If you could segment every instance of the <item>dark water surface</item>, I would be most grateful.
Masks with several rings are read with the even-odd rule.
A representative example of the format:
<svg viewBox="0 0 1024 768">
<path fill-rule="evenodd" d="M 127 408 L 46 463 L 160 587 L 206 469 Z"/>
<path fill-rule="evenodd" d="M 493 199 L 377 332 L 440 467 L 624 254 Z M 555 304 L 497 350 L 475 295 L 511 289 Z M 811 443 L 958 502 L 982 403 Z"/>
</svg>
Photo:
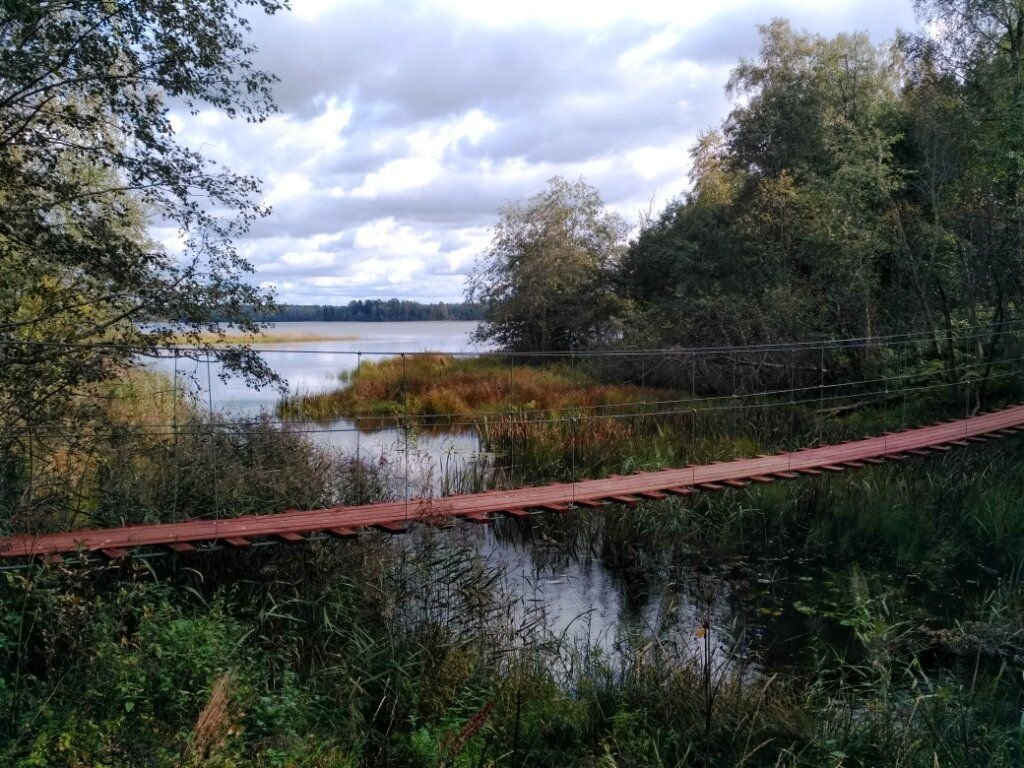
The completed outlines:
<svg viewBox="0 0 1024 768">
<path fill-rule="evenodd" d="M 601 512 L 577 512 L 589 520 L 582 535 L 578 521 L 564 525 L 558 520 L 501 521 L 493 526 L 463 526 L 462 533 L 485 559 L 503 569 L 505 589 L 519 596 L 524 609 L 541 610 L 547 627 L 571 643 L 599 648 L 613 659 L 622 649 L 653 641 L 681 657 L 708 656 L 717 667 L 751 663 L 758 668 L 795 669 L 810 664 L 823 643 L 843 653 L 856 654 L 853 634 L 840 618 L 849 585 L 821 563 L 785 557 L 773 560 L 713 559 L 638 540 L 636 548 L 643 556 L 610 556 L 601 534 Z M 469 341 L 475 322 L 399 322 L 391 323 L 282 323 L 272 333 L 333 338 L 255 345 L 295 393 L 323 391 L 339 386 L 338 375 L 354 370 L 360 362 L 426 350 L 469 355 L 481 351 Z M 292 423 L 289 428 L 306 431 L 311 439 L 388 467 L 396 497 L 445 493 L 444 482 L 486 465 L 489 459 L 473 432 L 405 435 L 399 430 L 360 431 L 351 420 L 341 419 L 328 423 Z M 274 390 L 253 391 L 236 379 L 220 382 L 217 365 L 182 359 L 163 359 L 150 364 L 156 369 L 192 382 L 199 403 L 228 417 L 272 413 L 280 394 Z M 897 596 L 907 586 L 894 576 L 871 574 Z"/>
</svg>

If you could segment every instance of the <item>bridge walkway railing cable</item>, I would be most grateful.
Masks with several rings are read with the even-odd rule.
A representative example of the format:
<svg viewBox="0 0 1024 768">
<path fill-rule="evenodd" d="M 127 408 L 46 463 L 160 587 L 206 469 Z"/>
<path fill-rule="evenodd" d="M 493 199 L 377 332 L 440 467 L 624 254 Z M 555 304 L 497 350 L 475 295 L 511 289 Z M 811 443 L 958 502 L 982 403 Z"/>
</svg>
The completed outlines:
<svg viewBox="0 0 1024 768">
<path fill-rule="evenodd" d="M 396 532 L 428 519 L 459 518 L 482 522 L 499 513 L 508 516 L 665 497 L 781 479 L 790 474 L 805 475 L 843 470 L 920 453 L 942 451 L 972 440 L 1008 434 L 1022 426 L 1020 408 L 1009 408 L 994 414 L 972 415 L 972 397 L 978 398 L 978 381 L 1016 382 L 1024 371 L 1024 350 L 1019 343 L 1022 328 L 1008 322 L 1004 335 L 1018 344 L 1004 344 L 1004 356 L 994 361 L 971 351 L 993 336 L 989 325 L 958 329 L 949 348 L 960 351 L 942 366 L 909 366 L 933 340 L 924 333 L 780 344 L 644 350 L 573 350 L 564 353 L 454 352 L 449 357 L 488 357 L 509 365 L 504 406 L 471 414 L 411 412 L 410 361 L 434 352 L 412 351 L 386 353 L 342 350 L 266 348 L 263 354 L 326 354 L 349 361 L 355 406 L 352 422 L 338 425 L 311 418 L 263 417 L 265 426 L 302 435 L 353 436 L 356 498 L 362 501 L 366 485 L 362 472 L 369 455 L 363 441 L 369 425 L 396 429 L 401 463 L 400 515 L 395 516 L 392 502 L 331 507 L 299 513 L 289 512 L 231 518 L 229 492 L 224 492 L 215 431 L 245 430 L 253 419 L 215 412 L 212 349 L 191 347 L 139 350 L 142 356 L 173 357 L 173 408 L 168 421 L 152 420 L 133 427 L 135 437 L 151 439 L 170 438 L 174 444 L 172 517 L 178 511 L 179 439 L 191 435 L 207 439 L 213 498 L 212 519 L 88 531 L 6 537 L 0 543 L 4 558 L 86 551 L 119 554 L 133 547 L 178 546 L 265 537 L 295 541 L 314 531 L 345 534 L 369 526 Z M 589 480 L 581 456 L 582 431 L 601 422 L 630 424 L 644 435 L 675 419 L 694 440 L 708 419 L 726 418 L 735 434 L 746 424 L 770 416 L 784 449 L 775 454 L 631 475 Z M 503 478 L 504 488 L 437 497 L 413 488 L 412 463 L 418 435 L 435 429 L 476 430 L 483 422 L 508 424 L 515 431 L 505 453 L 493 457 L 493 470 Z M 888 422 L 891 402 L 899 400 L 900 426 L 907 426 L 908 401 L 947 390 L 963 394 L 963 418 L 951 425 L 885 434 L 828 446 L 828 413 L 879 405 Z M 524 456 L 517 449 L 526 429 L 559 428 L 567 440 L 567 482 L 528 488 Z M 521 402 L 514 371 L 528 361 L 566 364 L 570 402 L 544 408 Z M 394 355 L 401 361 L 400 413 L 393 417 L 367 414 L 375 405 L 365 400 L 364 365 Z M 8 434 L 23 431 L 31 439 L 117 438 L 125 430 L 107 425 L 74 423 L 1 426 Z M 595 372 L 615 376 L 626 370 L 622 380 L 638 387 L 638 400 L 584 403 L 582 381 Z M 209 425 L 178 419 L 178 386 L 186 378 L 200 382 Z M 835 373 L 852 359 L 872 355 L 880 364 L 860 370 L 861 376 L 839 379 Z M 812 430 L 797 428 L 800 413 L 812 414 Z M 717 377 L 716 391 L 706 392 L 708 381 Z M 810 445 L 800 446 L 797 441 L 814 435 Z M 673 387 L 655 386 L 668 379 Z"/>
</svg>

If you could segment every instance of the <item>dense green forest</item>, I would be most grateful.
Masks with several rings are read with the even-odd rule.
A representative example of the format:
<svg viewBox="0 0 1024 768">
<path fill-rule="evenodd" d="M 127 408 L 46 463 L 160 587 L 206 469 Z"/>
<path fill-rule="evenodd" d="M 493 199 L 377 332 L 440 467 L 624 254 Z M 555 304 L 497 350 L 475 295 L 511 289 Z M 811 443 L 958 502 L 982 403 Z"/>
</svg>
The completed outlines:
<svg viewBox="0 0 1024 768">
<path fill-rule="evenodd" d="M 596 189 L 558 179 L 528 203 L 505 209 L 491 245 L 472 276 L 468 295 L 489 307 L 481 337 L 521 350 L 616 345 L 646 347 L 737 345 L 835 338 L 881 338 L 893 333 L 924 332 L 933 339 L 936 354 L 952 359 L 951 338 L 957 328 L 988 325 L 991 333 L 977 344 L 994 348 L 1024 296 L 1021 232 L 1024 224 L 1024 49 L 1020 41 L 1019 10 L 1014 3 L 963 3 L 941 0 L 919 4 L 935 36 L 909 34 L 877 45 L 859 32 L 828 38 L 798 31 L 780 19 L 761 28 L 761 54 L 736 65 L 726 86 L 736 105 L 721 125 L 709 127 L 692 150 L 691 187 L 627 239 L 629 226 L 604 208 Z"/>
<path fill-rule="evenodd" d="M 353 322 L 478 320 L 483 317 L 482 309 L 471 304 L 461 303 L 423 303 L 409 300 L 391 299 L 350 300 L 346 305 L 308 305 L 282 304 L 270 312 L 252 313 L 252 319 L 261 322 L 274 322 L 311 321 L 327 322 L 344 321 Z"/>
<path fill-rule="evenodd" d="M 70 0 L 48 3 L 0 3 L 0 533 L 6 536 L 327 508 L 658 470 L 853 440 L 1021 401 L 1019 302 L 1024 298 L 1024 5 L 1020 0 L 920 0 L 921 31 L 879 44 L 856 32 L 825 39 L 776 20 L 761 28 L 761 52 L 735 66 L 727 84 L 734 108 L 694 146 L 691 187 L 633 228 L 585 180 L 554 179 L 533 198 L 504 207 L 468 282 L 466 305 L 367 300 L 342 306 L 277 307 L 234 244 L 263 215 L 258 180 L 235 174 L 178 143 L 167 105 L 261 122 L 274 113 L 273 76 L 255 66 L 250 16 L 284 9 L 279 0 Z M 155 547 L 0 562 L 0 766 L 66 768 L 637 767 L 931 768 L 1024 766 L 1024 473 L 1018 436 L 990 446 L 967 446 L 808 478 L 497 521 L 492 526 L 416 524 L 402 537 L 376 531 L 286 544 L 257 536 L 193 551 Z M 180 363 L 217 363 L 254 386 L 281 385 L 277 373 L 250 348 L 202 342 L 226 320 L 254 333 L 264 320 L 464 319 L 484 313 L 477 337 L 498 347 L 495 355 L 373 357 L 334 377 L 336 392 L 290 394 L 273 414 L 218 413 L 192 389 Z M 448 462 L 410 491 L 410 446 L 438 432 L 478 441 L 475 463 Z M 590 590 L 614 590 L 618 611 L 601 637 L 589 631 L 603 619 L 591 605 L 561 622 L 557 609 L 575 567 Z M 392 452 L 354 454 L 321 436 L 347 433 L 366 441 L 379 426 L 403 442 Z M 184 235 L 184 255 L 170 256 L 146 235 L 155 211 Z M 136 363 L 161 351 L 174 357 L 166 376 Z M 496 552 L 530 556 L 523 573 Z"/>
</svg>

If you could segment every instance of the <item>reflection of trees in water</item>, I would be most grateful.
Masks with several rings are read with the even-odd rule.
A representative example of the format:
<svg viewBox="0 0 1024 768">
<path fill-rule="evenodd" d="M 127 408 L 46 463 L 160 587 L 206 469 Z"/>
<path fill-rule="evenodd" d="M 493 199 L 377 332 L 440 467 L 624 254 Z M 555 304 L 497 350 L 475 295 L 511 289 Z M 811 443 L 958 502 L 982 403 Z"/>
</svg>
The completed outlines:
<svg viewBox="0 0 1024 768">
<path fill-rule="evenodd" d="M 732 669 L 748 651 L 743 628 L 748 622 L 747 605 L 730 599 L 733 589 L 724 570 L 703 570 L 671 539 L 664 541 L 637 533 L 633 540 L 608 534 L 607 514 L 577 511 L 568 516 L 538 515 L 528 520 L 499 520 L 478 533 L 479 551 L 491 562 L 502 564 L 504 576 L 529 605 L 543 607 L 550 631 L 565 635 L 568 643 L 595 645 L 612 660 L 626 660 L 640 648 L 655 645 L 673 659 L 695 664 L 706 657 L 718 676 Z"/>
</svg>

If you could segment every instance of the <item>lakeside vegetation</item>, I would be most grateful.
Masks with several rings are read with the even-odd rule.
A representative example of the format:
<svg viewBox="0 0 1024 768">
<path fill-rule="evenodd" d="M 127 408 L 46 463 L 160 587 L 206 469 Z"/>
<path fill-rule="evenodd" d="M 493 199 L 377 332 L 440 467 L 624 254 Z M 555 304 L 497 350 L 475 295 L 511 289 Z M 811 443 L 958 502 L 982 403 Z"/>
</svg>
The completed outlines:
<svg viewBox="0 0 1024 768">
<path fill-rule="evenodd" d="M 1019 762 L 1021 688 L 1016 669 L 1023 636 L 1018 583 L 1003 565 L 1020 552 L 1019 476 L 1002 470 L 1018 464 L 1014 445 L 894 469 L 632 509 L 536 520 L 552 553 L 585 552 L 625 582 L 676 584 L 663 594 L 657 625 L 622 633 L 613 656 L 559 634 L 536 603 L 525 613 L 497 564 L 482 557 L 470 532 L 419 530 L 399 548 L 381 534 L 352 543 L 309 543 L 301 557 L 281 546 L 251 553 L 223 552 L 172 562 L 45 566 L 1 581 L 0 659 L 7 673 L 0 754 L 10 765 L 258 765 L 542 765 L 779 765 L 801 766 L 894 764 L 932 767 L 936 753 L 951 764 L 1009 766 Z M 825 646 L 806 649 L 815 662 L 793 677 L 762 666 L 757 649 L 721 622 L 719 609 L 742 589 L 704 569 L 733 555 L 806 557 L 827 553 L 831 576 L 819 569 L 796 601 L 777 585 L 754 593 L 748 612 L 771 626 L 777 614 L 806 631 L 843 638 L 841 657 Z M 969 591 L 981 560 L 1005 574 L 970 590 L 963 607 L 933 613 L 912 607 L 920 589 Z M 986 526 L 1000 525 L 974 481 L 977 471 L 988 472 L 1014 535 L 990 543 Z M 896 580 L 876 577 L 873 563 L 898 567 Z M 994 544 L 1008 559 L 990 559 Z"/>
<path fill-rule="evenodd" d="M 283 304 L 270 311 L 256 311 L 250 313 L 252 319 L 262 322 L 380 322 L 405 321 L 472 321 L 483 319 L 483 307 L 467 302 L 451 302 L 425 303 L 417 301 L 396 299 L 360 299 L 351 301 L 344 305 L 311 305 Z"/>
<path fill-rule="evenodd" d="M 339 374 L 340 388 L 320 393 L 303 393 L 281 399 L 277 412 L 283 417 L 326 421 L 341 418 L 367 418 L 367 428 L 390 424 L 396 416 L 423 417 L 416 422 L 422 426 L 458 424 L 470 428 L 489 418 L 499 419 L 508 414 L 556 414 L 576 409 L 620 405 L 669 397 L 670 392 L 626 384 L 601 383 L 588 374 L 567 364 L 540 366 L 518 364 L 503 355 L 456 356 L 439 353 L 424 353 L 361 363 L 357 369 Z"/>
<path fill-rule="evenodd" d="M 274 308 L 230 242 L 265 211 L 255 202 L 256 181 L 216 170 L 176 143 L 165 98 L 263 120 L 272 110 L 271 76 L 254 69 L 244 2 L 170 6 L 111 0 L 99 8 L 16 2 L 5 7 L 0 62 L 14 89 L 0 108 L 0 519 L 5 534 L 270 513 L 392 499 L 399 467 L 384 455 L 369 462 L 310 440 L 302 421 L 358 416 L 361 428 L 476 429 L 487 451 L 467 490 L 609 475 L 844 440 L 995 408 L 1021 398 L 1024 186 L 1024 3 L 920 2 L 925 31 L 879 47 L 857 33 L 828 39 L 796 32 L 779 20 L 763 28 L 760 57 L 738 63 L 729 81 L 737 103 L 726 122 L 697 142 L 691 188 L 627 242 L 627 228 L 587 183 L 555 179 L 531 201 L 506 207 L 470 281 L 469 298 L 487 313 L 478 335 L 508 353 L 469 359 L 427 354 L 363 364 L 333 392 L 285 399 L 278 419 L 210 413 L 183 384 L 133 367 L 134 351 L 202 335 L 223 316 L 241 324 L 243 335 L 213 355 L 255 384 L 275 384 L 275 374 L 245 346 Z M 177 554 L 152 551 L 111 563 L 73 554 L 0 573 L 0 763 L 17 768 L 243 768 L 634 766 L 994 768 L 1024 765 L 1024 466 L 1019 435 L 993 446 L 793 483 L 495 523 L 494 528 L 415 526 L 405 538 L 367 531 L 355 539 Z M 596 619 L 585 605 L 566 627 L 549 599 L 570 564 L 604 574 L 621 599 L 612 638 L 571 631 Z M 145 237 L 145 212 L 156 209 L 193 238 L 176 262 Z M 525 575 L 493 553 L 501 546 L 529 556 Z M 182 189 L 196 190 L 232 220 L 205 213 Z M 148 180 L 146 197 L 109 182 L 124 178 Z M 353 310 L 383 317 L 391 303 L 366 302 Z M 138 331 L 141 317 L 165 324 L 164 331 Z"/>
</svg>

